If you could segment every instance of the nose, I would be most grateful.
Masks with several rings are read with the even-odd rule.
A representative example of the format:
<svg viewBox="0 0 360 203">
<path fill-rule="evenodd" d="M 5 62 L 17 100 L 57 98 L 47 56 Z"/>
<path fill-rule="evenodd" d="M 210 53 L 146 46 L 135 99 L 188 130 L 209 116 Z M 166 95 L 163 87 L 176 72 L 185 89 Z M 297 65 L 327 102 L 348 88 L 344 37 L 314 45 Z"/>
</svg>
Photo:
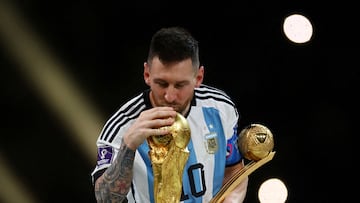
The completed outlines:
<svg viewBox="0 0 360 203">
<path fill-rule="evenodd" d="M 165 93 L 165 96 L 164 97 L 167 102 L 171 103 L 175 101 L 176 99 L 176 92 L 177 90 L 173 87 L 168 87 Z"/>
</svg>

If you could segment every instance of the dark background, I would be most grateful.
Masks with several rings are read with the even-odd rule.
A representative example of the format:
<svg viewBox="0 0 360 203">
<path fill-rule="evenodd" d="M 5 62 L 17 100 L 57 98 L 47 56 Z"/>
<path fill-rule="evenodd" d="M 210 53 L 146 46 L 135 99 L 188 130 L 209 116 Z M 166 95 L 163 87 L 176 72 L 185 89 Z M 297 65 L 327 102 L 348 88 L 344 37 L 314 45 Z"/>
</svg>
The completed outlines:
<svg viewBox="0 0 360 203">
<path fill-rule="evenodd" d="M 241 127 L 257 122 L 267 125 L 274 134 L 276 153 L 274 159 L 257 170 L 250 176 L 247 202 L 257 202 L 257 191 L 261 183 L 269 178 L 276 177 L 284 181 L 289 193 L 287 202 L 349 202 L 355 192 L 350 186 L 355 177 L 355 150 L 358 133 L 355 129 L 357 122 L 357 106 L 359 69 L 355 33 L 358 22 L 353 21 L 355 16 L 351 5 L 325 3 L 310 1 L 286 1 L 282 2 L 238 1 L 201 2 L 173 1 L 164 2 L 140 1 L 72 1 L 16 0 L 12 2 L 31 26 L 67 66 L 67 70 L 95 106 L 102 114 L 104 122 L 124 101 L 145 87 L 142 77 L 143 63 L 146 58 L 149 41 L 153 33 L 161 27 L 173 25 L 186 26 L 199 41 L 201 61 L 205 68 L 205 83 L 224 89 L 236 102 L 242 116 Z M 26 80 L 16 67 L 20 63 L 11 59 L 5 49 L 0 49 L 1 80 L 2 128 L 0 150 L 14 172 L 40 202 L 95 202 L 90 179 L 90 174 L 95 164 L 96 153 L 90 160 L 70 138 L 74 136 L 35 91 L 30 81 Z M 282 32 L 282 22 L 285 16 L 296 12 L 308 16 L 314 25 L 314 35 L 311 42 L 301 45 L 297 45 L 288 41 Z"/>
</svg>

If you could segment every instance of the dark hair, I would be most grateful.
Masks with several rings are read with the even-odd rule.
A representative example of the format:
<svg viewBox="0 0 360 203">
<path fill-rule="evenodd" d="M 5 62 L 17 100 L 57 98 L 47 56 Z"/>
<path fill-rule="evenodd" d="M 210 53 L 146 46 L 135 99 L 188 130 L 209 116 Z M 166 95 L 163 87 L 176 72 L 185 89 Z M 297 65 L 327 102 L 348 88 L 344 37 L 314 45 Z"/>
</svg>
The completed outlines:
<svg viewBox="0 0 360 203">
<path fill-rule="evenodd" d="M 156 55 L 163 64 L 174 62 L 179 62 L 189 58 L 191 58 L 194 68 L 198 68 L 200 64 L 199 59 L 199 52 L 198 41 L 191 35 L 189 31 L 184 28 L 180 27 L 166 27 L 168 28 L 163 28 L 157 31 L 153 36 L 151 40 L 150 47 L 147 60 L 150 65 L 152 60 Z"/>
</svg>

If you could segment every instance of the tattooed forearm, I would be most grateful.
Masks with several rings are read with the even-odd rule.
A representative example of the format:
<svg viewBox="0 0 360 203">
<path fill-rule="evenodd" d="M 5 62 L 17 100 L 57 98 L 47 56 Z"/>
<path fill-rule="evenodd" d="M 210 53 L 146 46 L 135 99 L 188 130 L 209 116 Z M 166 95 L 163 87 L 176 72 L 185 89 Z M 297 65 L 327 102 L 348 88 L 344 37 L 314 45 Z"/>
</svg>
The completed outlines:
<svg viewBox="0 0 360 203">
<path fill-rule="evenodd" d="M 134 161 L 135 151 L 130 149 L 122 141 L 118 155 L 112 164 L 96 182 L 95 189 L 95 195 L 98 202 L 126 202 L 126 196 L 130 188 L 133 175 L 132 170 L 133 172 L 133 165 Z"/>
</svg>

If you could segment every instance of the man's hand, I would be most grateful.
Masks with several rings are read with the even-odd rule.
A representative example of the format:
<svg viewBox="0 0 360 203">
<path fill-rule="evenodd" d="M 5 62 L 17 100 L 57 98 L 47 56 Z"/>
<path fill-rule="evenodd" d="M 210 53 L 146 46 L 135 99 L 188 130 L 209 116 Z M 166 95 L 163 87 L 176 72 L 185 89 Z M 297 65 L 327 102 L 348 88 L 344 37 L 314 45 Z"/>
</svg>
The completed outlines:
<svg viewBox="0 0 360 203">
<path fill-rule="evenodd" d="M 165 135 L 170 133 L 168 128 L 162 128 L 160 127 L 169 126 L 174 123 L 177 112 L 171 107 L 155 107 L 148 110 L 142 112 L 132 125 L 124 136 L 124 141 L 130 149 L 136 150 L 138 146 L 142 144 L 147 137 L 154 135 Z"/>
</svg>

